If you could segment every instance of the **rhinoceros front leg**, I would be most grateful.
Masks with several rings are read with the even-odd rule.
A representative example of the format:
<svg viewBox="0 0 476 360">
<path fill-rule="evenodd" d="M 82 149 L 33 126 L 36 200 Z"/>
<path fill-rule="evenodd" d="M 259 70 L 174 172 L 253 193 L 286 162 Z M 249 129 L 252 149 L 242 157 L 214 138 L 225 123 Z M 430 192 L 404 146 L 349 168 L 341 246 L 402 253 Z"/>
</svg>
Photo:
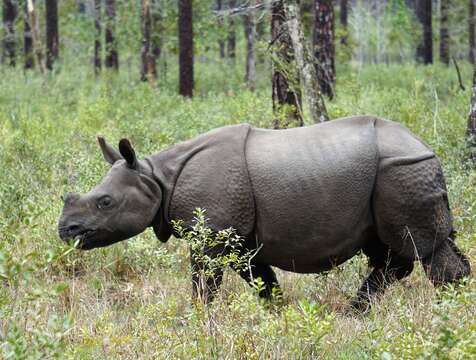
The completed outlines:
<svg viewBox="0 0 476 360">
<path fill-rule="evenodd" d="M 383 293 L 388 286 L 394 282 L 402 279 L 410 274 L 413 269 L 413 261 L 404 259 L 397 256 L 390 251 L 387 251 L 388 254 L 382 253 L 382 258 L 376 259 L 371 257 L 370 261 L 375 267 L 365 280 L 351 303 L 351 307 L 361 312 L 366 312 L 370 307 L 372 299 Z"/>
<path fill-rule="evenodd" d="M 191 260 L 192 282 L 192 296 L 193 300 L 205 304 L 210 303 L 214 298 L 221 284 L 223 275 L 223 268 L 215 265 L 213 266 L 202 259 L 204 254 L 198 254 L 191 249 Z M 213 254 L 205 254 L 209 259 L 213 259 L 215 255 Z"/>
<path fill-rule="evenodd" d="M 241 269 L 241 270 L 234 269 L 249 285 L 255 287 L 257 282 L 256 281 L 257 279 L 261 279 L 261 283 L 262 285 L 258 293 L 261 298 L 270 299 L 272 298 L 273 294 L 281 294 L 281 290 L 275 274 L 273 270 L 270 265 L 257 264 L 251 263 L 250 268 Z"/>
</svg>

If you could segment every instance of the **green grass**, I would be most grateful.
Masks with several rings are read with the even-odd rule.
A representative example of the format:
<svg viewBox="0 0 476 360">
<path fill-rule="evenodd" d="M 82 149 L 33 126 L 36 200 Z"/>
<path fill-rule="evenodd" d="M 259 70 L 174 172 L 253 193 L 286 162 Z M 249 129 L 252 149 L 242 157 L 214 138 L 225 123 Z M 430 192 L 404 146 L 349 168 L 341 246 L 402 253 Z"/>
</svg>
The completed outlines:
<svg viewBox="0 0 476 360">
<path fill-rule="evenodd" d="M 264 127 L 270 127 L 272 116 L 267 72 L 261 68 L 257 93 L 249 93 L 242 84 L 242 74 L 221 63 L 209 65 L 200 62 L 197 67 L 197 96 L 191 101 L 176 96 L 176 72 L 172 68 L 157 90 L 139 82 L 124 69 L 119 75 L 94 79 L 89 68 L 64 69 L 48 78 L 4 69 L 0 79 L 0 358 L 74 358 L 78 359 L 147 358 L 261 358 L 394 359 L 409 358 L 464 359 L 476 356 L 476 280 L 473 276 L 464 286 L 435 290 L 429 283 L 419 265 L 409 278 L 390 287 L 367 316 L 347 316 L 343 310 L 367 271 L 365 258 L 357 257 L 329 273 L 317 275 L 300 275 L 277 271 L 284 293 L 283 305 L 268 305 L 260 303 L 251 289 L 231 271 L 226 273 L 224 285 L 217 300 L 207 309 L 192 307 L 188 251 L 185 243 L 175 238 L 162 245 L 150 230 L 131 240 L 107 248 L 84 252 L 72 251 L 58 239 L 56 225 L 62 206 L 61 195 L 68 191 L 87 191 L 100 180 L 108 168 L 101 156 L 94 136 L 102 133 L 112 144 L 125 135 L 132 140 L 139 154 L 143 156 L 221 125 L 245 122 Z M 402 122 L 432 146 L 442 160 L 447 178 L 459 245 L 469 255 L 474 269 L 476 256 L 476 236 L 474 232 L 476 213 L 476 174 L 465 161 L 464 134 L 470 93 L 459 91 L 454 71 L 440 66 L 384 65 L 339 68 L 337 98 L 327 104 L 332 118 L 356 114 L 373 114 Z M 464 79 L 470 79 L 470 67 L 462 64 Z"/>
</svg>

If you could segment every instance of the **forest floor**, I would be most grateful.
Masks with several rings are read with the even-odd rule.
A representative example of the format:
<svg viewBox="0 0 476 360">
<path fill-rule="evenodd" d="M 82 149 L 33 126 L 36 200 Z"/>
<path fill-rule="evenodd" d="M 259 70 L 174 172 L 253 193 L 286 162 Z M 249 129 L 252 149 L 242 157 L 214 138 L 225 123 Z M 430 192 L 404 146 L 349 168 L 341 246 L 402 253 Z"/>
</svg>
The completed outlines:
<svg viewBox="0 0 476 360">
<path fill-rule="evenodd" d="M 25 77 L 22 72 L 3 72 L 0 78 L 0 357 L 7 359 L 34 358 L 115 359 L 119 358 L 188 359 L 295 359 L 299 358 L 346 359 L 411 359 L 415 358 L 464 359 L 476 357 L 476 279 L 474 274 L 465 284 L 436 290 L 428 281 L 419 265 L 410 277 L 391 287 L 366 316 L 348 315 L 344 310 L 367 272 L 366 259 L 360 255 L 326 274 L 300 275 L 277 270 L 284 294 L 281 304 L 262 304 L 251 289 L 231 271 L 226 272 L 224 284 L 216 301 L 207 309 L 192 306 L 188 249 L 183 241 L 172 239 L 166 244 L 159 243 L 150 230 L 135 238 L 107 248 L 80 253 L 59 241 L 56 224 L 62 207 L 61 195 L 69 191 L 85 192 L 97 183 L 108 169 L 97 146 L 95 136 L 102 133 L 112 144 L 125 135 L 130 138 L 140 157 L 219 126 L 243 122 L 270 128 L 272 115 L 269 85 L 264 75 L 255 94 L 240 85 L 241 76 L 226 73 L 226 65 L 219 72 L 200 64 L 197 73 L 197 96 L 191 101 L 175 96 L 175 78 L 164 81 L 158 91 L 134 79 L 126 72 L 96 80 L 89 72 L 65 69 L 47 78 L 37 75 Z M 442 161 L 448 184 L 450 201 L 458 233 L 457 244 L 471 259 L 472 267 L 476 269 L 476 173 L 465 160 L 464 135 L 470 95 L 470 67 L 462 65 L 467 91 L 460 91 L 454 70 L 438 66 L 418 67 L 411 65 L 373 66 L 339 68 L 336 100 L 327 103 L 331 118 L 357 114 L 373 114 L 403 123 L 432 146 Z"/>
</svg>

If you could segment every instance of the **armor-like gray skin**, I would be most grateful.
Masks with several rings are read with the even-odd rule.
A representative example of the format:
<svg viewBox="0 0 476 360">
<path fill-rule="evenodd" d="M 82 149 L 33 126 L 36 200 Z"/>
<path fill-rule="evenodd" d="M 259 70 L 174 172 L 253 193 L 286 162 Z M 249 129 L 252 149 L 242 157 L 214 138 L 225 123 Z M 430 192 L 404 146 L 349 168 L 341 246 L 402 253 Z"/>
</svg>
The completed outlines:
<svg viewBox="0 0 476 360">
<path fill-rule="evenodd" d="M 113 165 L 101 184 L 86 195 L 67 194 L 59 226 L 60 237 L 64 239 L 79 238 L 79 248 L 88 249 L 108 245 L 133 236 L 152 226 L 160 241 L 167 241 L 172 233 L 171 220 L 180 219 L 190 224 L 194 208 L 206 208 L 210 226 L 215 230 L 233 227 L 242 238 L 245 249 L 259 249 L 252 261 L 252 270 L 239 273 L 248 282 L 260 276 L 265 285 L 260 294 L 268 298 L 277 282 L 271 266 L 298 273 L 317 273 L 339 265 L 362 250 L 369 258 L 369 263 L 373 270 L 364 282 L 352 304 L 362 309 L 368 305 L 371 296 L 380 292 L 389 284 L 410 274 L 415 260 L 421 260 L 430 279 L 436 284 L 454 281 L 470 274 L 469 262 L 456 247 L 445 182 L 439 162 L 429 147 L 398 123 L 367 116 L 341 119 L 308 127 L 279 130 L 255 129 L 246 124 L 219 128 L 141 160 L 137 159 L 128 139 L 120 140 L 119 153 L 99 137 L 99 141 L 106 160 Z M 194 293 L 209 302 L 221 279 L 221 272 L 203 286 L 194 278 Z"/>
</svg>

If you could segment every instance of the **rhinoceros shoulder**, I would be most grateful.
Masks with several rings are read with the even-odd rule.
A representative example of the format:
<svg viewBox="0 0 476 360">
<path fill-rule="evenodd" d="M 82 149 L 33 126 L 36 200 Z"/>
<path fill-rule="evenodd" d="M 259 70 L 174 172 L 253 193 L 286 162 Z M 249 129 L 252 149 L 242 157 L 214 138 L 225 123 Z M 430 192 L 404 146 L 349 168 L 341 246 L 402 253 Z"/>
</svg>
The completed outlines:
<svg viewBox="0 0 476 360">
<path fill-rule="evenodd" d="M 254 224 L 254 201 L 245 160 L 245 145 L 251 126 L 247 124 L 240 124 L 216 129 L 173 147 L 162 154 L 163 165 L 161 169 L 169 183 L 169 194 L 167 216 L 168 220 L 181 219 L 187 222 L 191 221 L 194 209 L 198 207 L 206 209 L 206 217 L 210 220 L 210 225 L 218 230 L 233 227 L 242 235 L 247 235 L 252 232 Z"/>
</svg>

